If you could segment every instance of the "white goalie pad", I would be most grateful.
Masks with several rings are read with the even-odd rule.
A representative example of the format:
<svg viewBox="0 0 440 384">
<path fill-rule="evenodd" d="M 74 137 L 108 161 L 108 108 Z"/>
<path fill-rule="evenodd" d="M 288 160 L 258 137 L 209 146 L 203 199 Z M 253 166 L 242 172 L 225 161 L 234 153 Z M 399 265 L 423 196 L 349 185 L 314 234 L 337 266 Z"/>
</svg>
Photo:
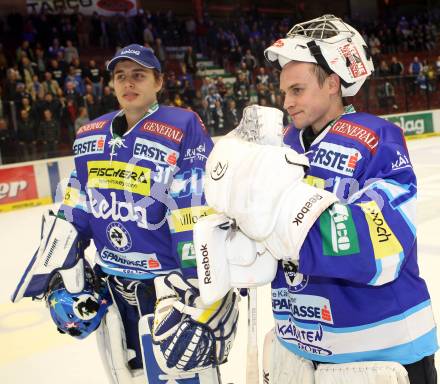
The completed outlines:
<svg viewBox="0 0 440 384">
<path fill-rule="evenodd" d="M 317 366 L 316 371 L 312 362 L 296 355 L 285 348 L 276 336 L 272 336 L 266 334 L 264 354 L 263 360 L 266 360 L 264 368 L 265 378 L 265 384 L 276 384 L 280 383 L 287 384 L 410 384 L 407 372 L 403 366 L 397 362 L 381 361 L 371 361 L 335 364 L 325 363 L 321 363 Z"/>
<path fill-rule="evenodd" d="M 367 361 L 365 362 L 359 362 L 339 364 L 320 364 L 315 373 L 315 378 L 316 384 L 399 384 L 409 384 L 408 373 L 402 365 L 396 362 L 374 361 Z"/>
<path fill-rule="evenodd" d="M 84 286 L 84 269 L 79 261 L 83 256 L 83 247 L 79 240 L 78 233 L 73 225 L 67 221 L 58 217 L 51 211 L 47 211 L 43 216 L 42 220 L 41 237 L 40 244 L 30 263 L 26 269 L 11 299 L 14 303 L 25 297 L 37 297 L 45 294 L 51 278 L 55 272 L 60 272 L 63 278 L 64 284 L 67 290 L 72 293 L 77 293 L 83 290 Z"/>
<path fill-rule="evenodd" d="M 269 362 L 268 364 L 266 361 L 266 368 L 268 365 L 268 383 L 273 384 L 277 384 L 281 383 L 286 384 L 315 384 L 315 380 L 314 375 L 315 371 L 313 363 L 310 361 L 300 357 L 289 351 L 282 345 L 275 335 L 272 342 L 265 343 L 265 347 L 269 348 L 270 351 L 264 350 L 264 355 Z M 269 357 L 267 357 L 268 351 L 269 353 Z M 355 384 L 355 382 L 350 383 Z"/>
<path fill-rule="evenodd" d="M 138 379 L 136 381 L 134 373 L 128 368 L 128 355 L 125 334 L 119 312 L 115 304 L 108 307 L 108 311 L 96 333 L 98 348 L 100 355 L 110 382 L 114 384 L 130 384 L 145 383 L 143 372 L 139 370 L 136 375 Z"/>
<path fill-rule="evenodd" d="M 202 218 L 195 224 L 193 232 L 194 245 L 196 254 L 199 288 L 202 302 L 209 305 L 224 297 L 231 288 L 248 288 L 257 287 L 271 282 L 275 276 L 277 267 L 277 261 L 270 253 L 263 244 L 250 239 L 239 230 L 232 227 L 232 221 L 223 214 L 214 214 Z"/>
</svg>

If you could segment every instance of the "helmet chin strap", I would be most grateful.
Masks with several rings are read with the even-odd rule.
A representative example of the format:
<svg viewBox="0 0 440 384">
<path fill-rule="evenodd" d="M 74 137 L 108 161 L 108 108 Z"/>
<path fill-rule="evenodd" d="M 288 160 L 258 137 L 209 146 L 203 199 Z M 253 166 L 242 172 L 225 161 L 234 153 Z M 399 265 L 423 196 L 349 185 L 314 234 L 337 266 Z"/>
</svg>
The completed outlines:
<svg viewBox="0 0 440 384">
<path fill-rule="evenodd" d="M 322 54 L 321 49 L 316 43 L 315 41 L 309 41 L 307 44 L 311 54 L 315 59 L 320 66 L 324 69 L 326 73 L 330 75 L 330 74 L 334 73 L 329 66 L 327 62 Z M 344 88 L 348 88 L 354 84 L 356 83 L 352 82 L 354 83 L 349 83 L 345 81 L 340 77 L 340 81 Z M 350 62 L 348 61 L 347 62 L 347 67 L 350 66 Z"/>
</svg>

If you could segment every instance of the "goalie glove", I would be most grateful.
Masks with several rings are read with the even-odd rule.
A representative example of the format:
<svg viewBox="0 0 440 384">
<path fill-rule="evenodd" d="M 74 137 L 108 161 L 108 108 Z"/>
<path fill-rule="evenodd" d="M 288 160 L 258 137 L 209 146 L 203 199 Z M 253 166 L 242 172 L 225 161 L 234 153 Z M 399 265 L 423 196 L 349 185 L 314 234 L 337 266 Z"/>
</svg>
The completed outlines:
<svg viewBox="0 0 440 384">
<path fill-rule="evenodd" d="M 270 253 L 265 245 L 249 238 L 233 225 L 233 221 L 222 214 L 213 214 L 202 218 L 194 225 L 193 234 L 197 265 L 197 272 L 201 299 L 206 305 L 211 304 L 224 297 L 231 288 L 247 288 L 261 286 L 271 282 L 276 274 L 278 262 Z"/>
<path fill-rule="evenodd" d="M 160 365 L 165 365 L 168 371 L 172 369 L 176 372 L 189 371 L 195 372 L 224 363 L 227 359 L 236 333 L 238 316 L 238 295 L 233 291 L 229 291 L 227 295 L 222 299 L 209 306 L 203 305 L 200 298 L 198 289 L 178 273 L 173 272 L 164 277 L 160 276 L 155 279 L 155 284 L 157 299 L 152 332 L 153 348 L 156 359 Z"/>
<path fill-rule="evenodd" d="M 231 134 L 217 142 L 207 160 L 205 179 L 205 194 L 208 204 L 235 221 L 242 232 L 252 239 L 264 243 L 275 258 L 297 260 L 299 251 L 308 232 L 321 213 L 338 199 L 331 193 L 308 185 L 303 182 L 305 170 L 309 165 L 307 157 L 289 148 L 270 145 L 264 145 L 242 140 L 243 135 Z M 262 119 L 262 124 L 268 125 L 272 122 L 265 117 L 265 108 L 256 116 Z M 246 130 L 243 120 L 237 130 Z M 274 130 L 280 124 L 274 121 Z M 268 140 L 255 140 L 260 143 Z M 251 125 L 247 131 L 254 130 Z"/>
<path fill-rule="evenodd" d="M 43 216 L 42 220 L 40 245 L 30 262 L 23 275 L 11 299 L 13 302 L 17 302 L 24 297 L 41 297 L 47 293 L 50 282 L 54 274 L 58 272 L 62 276 L 66 289 L 72 293 L 77 293 L 83 290 L 85 281 L 83 269 L 80 265 L 79 260 L 83 259 L 85 246 L 74 226 L 67 221 L 56 216 L 53 212 L 49 210 Z"/>
</svg>

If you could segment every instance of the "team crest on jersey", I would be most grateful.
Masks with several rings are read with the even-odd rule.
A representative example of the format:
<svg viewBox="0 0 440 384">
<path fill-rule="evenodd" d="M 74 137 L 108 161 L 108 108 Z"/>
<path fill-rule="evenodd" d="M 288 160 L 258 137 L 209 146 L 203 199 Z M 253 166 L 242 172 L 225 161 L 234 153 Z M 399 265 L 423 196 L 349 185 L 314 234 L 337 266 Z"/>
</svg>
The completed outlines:
<svg viewBox="0 0 440 384">
<path fill-rule="evenodd" d="M 298 266 L 294 262 L 290 261 L 283 260 L 282 262 L 284 275 L 287 283 L 289 287 L 289 291 L 298 292 L 302 290 L 306 287 L 308 283 L 309 277 L 302 274 L 298 272 Z"/>
<path fill-rule="evenodd" d="M 121 223 L 115 222 L 111 222 L 107 227 L 107 237 L 110 242 L 116 250 L 123 252 L 127 251 L 131 248 L 132 244 L 132 240 L 130 234 L 127 230 Z"/>
</svg>

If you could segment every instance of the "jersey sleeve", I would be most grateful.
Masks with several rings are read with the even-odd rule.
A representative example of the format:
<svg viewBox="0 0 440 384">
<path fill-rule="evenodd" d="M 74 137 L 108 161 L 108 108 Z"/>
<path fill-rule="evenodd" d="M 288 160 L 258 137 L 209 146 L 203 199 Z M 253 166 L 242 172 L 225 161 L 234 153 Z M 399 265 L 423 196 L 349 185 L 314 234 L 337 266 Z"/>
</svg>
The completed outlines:
<svg viewBox="0 0 440 384">
<path fill-rule="evenodd" d="M 186 136 L 183 141 L 182 146 L 177 164 L 177 170 L 174 175 L 170 190 L 171 203 L 169 212 L 168 221 L 171 232 L 172 250 L 185 277 L 197 277 L 195 253 L 193 243 L 193 227 L 199 218 L 207 215 L 213 212 L 213 209 L 207 206 L 203 192 L 203 179 L 207 157 L 212 149 L 213 145 L 211 138 L 208 135 L 198 115 L 194 114 L 188 124 Z"/>
<path fill-rule="evenodd" d="M 360 187 L 358 181 L 350 183 L 350 188 L 358 188 L 357 192 L 351 193 L 349 198 L 338 203 L 326 210 L 314 224 L 307 237 L 300 252 L 299 271 L 304 274 L 325 277 L 346 279 L 352 282 L 375 286 L 385 284 L 392 281 L 398 277 L 402 267 L 410 257 L 415 257 L 416 247 L 415 213 L 416 195 L 416 180 L 403 137 L 401 142 L 393 142 L 383 143 L 370 161 L 361 178 L 363 182 Z M 335 191 L 340 198 L 341 193 Z"/>
<path fill-rule="evenodd" d="M 88 240 L 92 238 L 91 230 L 89 224 L 89 212 L 87 196 L 84 186 L 82 186 L 78 178 L 76 170 L 74 170 L 71 174 L 65 191 L 63 200 L 58 212 L 58 216 L 61 216 L 72 224 L 83 238 Z"/>
</svg>

